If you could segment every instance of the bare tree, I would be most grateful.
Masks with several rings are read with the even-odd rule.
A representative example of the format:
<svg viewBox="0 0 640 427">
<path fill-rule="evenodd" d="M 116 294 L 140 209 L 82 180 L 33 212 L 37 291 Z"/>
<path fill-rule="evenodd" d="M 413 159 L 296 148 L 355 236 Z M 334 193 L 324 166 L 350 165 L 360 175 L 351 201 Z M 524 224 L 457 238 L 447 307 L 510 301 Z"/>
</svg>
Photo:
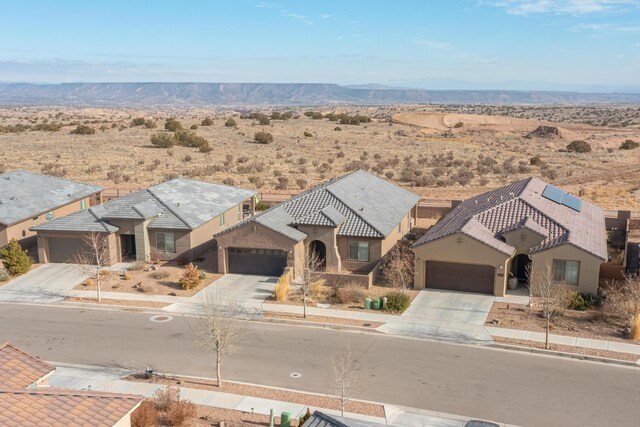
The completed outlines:
<svg viewBox="0 0 640 427">
<path fill-rule="evenodd" d="M 549 349 L 549 331 L 551 321 L 568 306 L 569 290 L 566 284 L 562 282 L 558 282 L 554 280 L 553 269 L 552 263 L 548 262 L 544 270 L 537 274 L 533 274 L 533 279 L 531 285 L 532 287 L 531 292 L 538 297 L 542 312 L 546 322 L 545 329 L 545 349 Z"/>
<path fill-rule="evenodd" d="M 403 293 L 411 286 L 414 276 L 414 261 L 412 251 L 407 247 L 403 245 L 398 245 L 387 256 L 382 267 L 382 277 L 385 282 L 391 286 L 401 288 Z"/>
<path fill-rule="evenodd" d="M 105 266 L 109 266 L 111 258 L 110 255 L 110 250 L 107 238 L 104 233 L 91 232 L 82 235 L 81 238 L 85 249 L 75 254 L 72 258 L 72 262 L 75 263 L 82 272 L 93 280 L 96 286 L 97 294 L 97 300 L 101 301 L 101 285 L 103 280 L 108 281 L 112 280 L 112 277 L 104 276 L 101 273 Z"/>
<path fill-rule="evenodd" d="M 204 305 L 204 314 L 199 320 L 197 328 L 195 332 L 201 346 L 207 351 L 214 353 L 217 384 L 219 388 L 222 384 L 221 366 L 225 357 L 236 351 L 244 336 L 247 332 L 247 324 L 245 319 L 233 318 L 243 311 L 235 300 L 218 300 L 207 300 Z"/>
<path fill-rule="evenodd" d="M 615 283 L 610 283 L 606 292 L 606 306 L 613 312 L 618 315 L 624 316 L 628 318 L 630 322 L 630 338 L 635 339 L 640 338 L 640 275 L 630 275 L 624 277 L 624 281 Z"/>
<path fill-rule="evenodd" d="M 311 247 L 306 247 L 305 254 L 297 263 L 297 276 L 295 282 L 299 287 L 302 294 L 303 306 L 303 317 L 307 318 L 307 303 L 310 291 L 314 284 L 319 281 L 323 280 L 323 272 L 325 267 L 325 263 Z"/>
<path fill-rule="evenodd" d="M 349 348 L 344 351 L 335 355 L 332 361 L 332 377 L 334 384 L 334 391 L 341 403 L 341 411 L 343 417 L 346 405 L 351 398 L 353 398 L 354 388 L 358 375 L 358 354 Z"/>
</svg>

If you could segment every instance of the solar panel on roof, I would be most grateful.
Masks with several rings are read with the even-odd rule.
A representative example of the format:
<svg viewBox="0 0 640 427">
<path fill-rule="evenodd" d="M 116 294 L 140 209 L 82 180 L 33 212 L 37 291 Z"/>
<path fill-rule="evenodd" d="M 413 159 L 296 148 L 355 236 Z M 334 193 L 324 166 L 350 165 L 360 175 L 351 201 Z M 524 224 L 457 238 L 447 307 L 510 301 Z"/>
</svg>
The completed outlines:
<svg viewBox="0 0 640 427">
<path fill-rule="evenodd" d="M 574 196 L 566 193 L 562 200 L 562 204 L 580 213 L 582 205 L 582 200 Z"/>
<path fill-rule="evenodd" d="M 551 185 L 547 185 L 544 190 L 542 194 L 542 196 L 559 204 L 562 204 L 562 201 L 566 193 L 556 187 Z"/>
</svg>

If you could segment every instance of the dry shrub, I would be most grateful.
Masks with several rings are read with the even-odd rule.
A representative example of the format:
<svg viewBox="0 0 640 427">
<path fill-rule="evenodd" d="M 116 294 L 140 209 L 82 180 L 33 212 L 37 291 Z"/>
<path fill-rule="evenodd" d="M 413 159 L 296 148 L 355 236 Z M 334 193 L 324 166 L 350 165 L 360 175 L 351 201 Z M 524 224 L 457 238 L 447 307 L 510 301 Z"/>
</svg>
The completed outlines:
<svg viewBox="0 0 640 427">
<path fill-rule="evenodd" d="M 94 285 L 94 280 L 90 279 L 88 279 L 83 282 L 83 285 L 89 287 Z"/>
<path fill-rule="evenodd" d="M 130 272 L 131 271 L 141 271 L 145 269 L 147 264 L 141 261 L 138 261 L 134 263 L 129 267 Z"/>
<path fill-rule="evenodd" d="M 640 339 L 640 317 L 636 318 L 634 323 L 632 327 L 631 326 L 630 339 L 632 340 L 636 340 Z"/>
<path fill-rule="evenodd" d="M 167 279 L 170 277 L 170 273 L 164 270 L 157 270 L 152 272 L 148 275 L 155 280 L 160 280 Z"/>
<path fill-rule="evenodd" d="M 155 287 L 151 285 L 147 284 L 142 284 L 138 289 L 143 293 L 154 293 L 155 291 Z"/>
<path fill-rule="evenodd" d="M 198 267 L 190 263 L 185 266 L 185 270 L 182 277 L 180 278 L 179 283 L 184 290 L 192 289 L 198 286 L 202 280 L 198 271 Z"/>
<path fill-rule="evenodd" d="M 351 283 L 337 289 L 336 296 L 339 302 L 343 304 L 362 303 L 366 297 L 366 294 L 363 288 L 357 284 Z"/>
<path fill-rule="evenodd" d="M 197 410 L 195 404 L 187 400 L 180 400 L 173 403 L 165 414 L 164 420 L 167 425 L 172 426 L 181 426 L 189 419 L 196 416 Z"/>
<path fill-rule="evenodd" d="M 176 386 L 165 386 L 157 389 L 153 395 L 153 402 L 157 410 L 161 411 L 165 411 L 169 410 L 172 405 L 176 402 L 180 400 L 180 388 Z"/>
<path fill-rule="evenodd" d="M 152 427 L 157 425 L 158 416 L 158 412 L 154 403 L 150 400 L 145 399 L 135 411 L 131 415 L 131 427 Z"/>
<path fill-rule="evenodd" d="M 274 290 L 276 298 L 276 301 L 284 301 L 287 299 L 290 289 L 291 279 L 291 275 L 290 271 L 287 271 L 279 278 Z"/>
<path fill-rule="evenodd" d="M 131 275 L 133 274 L 127 271 L 125 273 L 124 271 L 122 278 L 123 276 L 123 280 L 131 280 L 133 276 Z"/>
<path fill-rule="evenodd" d="M 312 282 L 309 287 L 309 298 L 316 302 L 326 300 L 329 289 L 326 285 L 326 280 L 321 278 Z"/>
</svg>

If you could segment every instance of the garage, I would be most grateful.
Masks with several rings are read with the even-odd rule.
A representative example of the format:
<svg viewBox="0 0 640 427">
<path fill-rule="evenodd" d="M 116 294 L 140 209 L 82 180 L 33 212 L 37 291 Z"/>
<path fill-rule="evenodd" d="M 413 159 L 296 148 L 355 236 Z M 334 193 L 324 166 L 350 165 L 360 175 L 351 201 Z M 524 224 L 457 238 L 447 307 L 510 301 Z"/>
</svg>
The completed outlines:
<svg viewBox="0 0 640 427">
<path fill-rule="evenodd" d="M 64 263 L 73 262 L 73 258 L 86 247 L 86 245 L 81 238 L 72 238 L 50 237 L 48 239 L 48 248 L 49 262 L 54 263 Z"/>
<path fill-rule="evenodd" d="M 240 248 L 228 248 L 229 273 L 274 276 L 280 276 L 283 272 L 287 264 L 287 252 L 279 250 L 270 249 Z"/>
<path fill-rule="evenodd" d="M 494 294 L 494 280 L 495 268 L 491 266 L 431 261 L 426 261 L 426 288 L 489 294 Z"/>
</svg>

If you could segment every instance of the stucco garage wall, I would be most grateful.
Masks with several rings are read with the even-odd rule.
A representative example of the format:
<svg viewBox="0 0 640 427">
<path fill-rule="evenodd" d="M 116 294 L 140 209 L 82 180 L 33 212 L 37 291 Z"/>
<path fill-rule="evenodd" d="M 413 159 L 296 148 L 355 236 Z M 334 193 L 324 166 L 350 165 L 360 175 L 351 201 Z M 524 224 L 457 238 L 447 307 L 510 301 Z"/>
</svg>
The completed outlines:
<svg viewBox="0 0 640 427">
<path fill-rule="evenodd" d="M 505 292 L 507 277 L 505 273 L 510 257 L 476 240 L 462 234 L 457 233 L 431 242 L 412 249 L 415 255 L 415 274 L 414 285 L 416 289 L 423 289 L 425 285 L 425 269 L 426 261 L 440 261 L 444 262 L 483 265 L 489 265 L 495 267 L 496 273 L 494 280 L 494 295 L 503 296 Z"/>
<path fill-rule="evenodd" d="M 218 246 L 218 267 L 219 273 L 224 274 L 228 273 L 228 255 L 227 251 L 229 247 L 248 248 L 276 249 L 289 252 L 293 252 L 294 257 L 304 256 L 304 245 L 302 241 L 298 243 L 260 224 L 254 223 L 248 223 L 216 238 L 216 243 Z"/>
<path fill-rule="evenodd" d="M 604 260 L 598 258 L 571 245 L 562 245 L 542 252 L 536 253 L 531 256 L 532 260 L 532 267 L 533 283 L 540 278 L 540 275 L 548 273 L 548 266 L 553 269 L 553 259 L 560 260 L 580 261 L 580 266 L 577 291 L 597 295 L 600 267 Z"/>
<path fill-rule="evenodd" d="M 49 250 L 49 238 L 61 238 L 82 239 L 82 233 L 66 232 L 40 231 L 38 235 L 37 243 L 38 247 L 38 258 L 40 263 L 49 263 L 51 258 Z M 113 234 L 105 235 L 108 241 L 110 257 L 110 265 L 119 262 L 119 247 L 116 233 Z M 70 257 L 74 254 L 67 254 Z"/>
</svg>

